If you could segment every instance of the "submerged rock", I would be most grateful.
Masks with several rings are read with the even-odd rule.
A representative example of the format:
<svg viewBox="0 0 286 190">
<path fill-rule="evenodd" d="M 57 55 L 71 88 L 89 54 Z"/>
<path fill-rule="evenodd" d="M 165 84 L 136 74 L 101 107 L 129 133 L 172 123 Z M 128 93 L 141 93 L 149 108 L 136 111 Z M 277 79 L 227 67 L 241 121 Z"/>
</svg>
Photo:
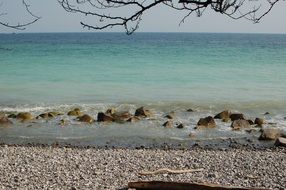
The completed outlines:
<svg viewBox="0 0 286 190">
<path fill-rule="evenodd" d="M 176 118 L 175 117 L 175 112 L 173 111 L 171 112 L 165 116 L 165 118 L 172 119 Z"/>
<path fill-rule="evenodd" d="M 196 129 L 207 128 L 215 128 L 216 126 L 216 124 L 214 118 L 210 116 L 204 118 L 200 118 L 200 119 L 197 124 L 197 127 L 195 127 Z"/>
<path fill-rule="evenodd" d="M 133 122 L 131 123 L 136 122 L 140 121 L 140 118 L 136 116 L 133 116 L 126 121 L 128 122 Z"/>
<path fill-rule="evenodd" d="M 275 142 L 275 146 L 279 146 L 286 147 L 286 138 L 282 137 L 281 137 L 277 138 L 277 140 Z"/>
<path fill-rule="evenodd" d="M 18 119 L 22 121 L 22 122 L 29 121 L 33 120 L 33 117 L 31 113 L 27 112 L 21 112 L 23 113 L 19 113 L 16 117 Z"/>
<path fill-rule="evenodd" d="M 111 115 L 111 116 L 114 120 L 116 122 L 125 122 L 134 116 L 131 115 L 133 114 L 131 114 L 127 111 L 123 111 L 125 112 L 117 112 Z M 108 113 L 107 115 L 109 115 Z"/>
<path fill-rule="evenodd" d="M 256 118 L 254 122 L 256 124 L 259 126 L 262 126 L 264 123 L 264 119 L 260 118 Z"/>
<path fill-rule="evenodd" d="M 110 108 L 108 109 L 107 109 L 105 113 L 111 115 L 116 113 L 116 112 L 115 108 Z"/>
<path fill-rule="evenodd" d="M 99 112 L 97 116 L 97 121 L 100 122 L 113 122 L 114 120 L 115 119 L 111 116 L 102 112 Z"/>
<path fill-rule="evenodd" d="M 263 129 L 261 134 L 259 138 L 259 140 L 274 140 L 278 138 L 279 136 L 280 138 L 280 130 L 277 128 L 265 128 L 267 129 Z"/>
<path fill-rule="evenodd" d="M 153 114 L 150 110 L 143 108 L 145 107 L 142 107 L 138 108 L 135 112 L 135 116 L 142 117 L 152 117 L 153 115 Z"/>
<path fill-rule="evenodd" d="M 12 113 L 8 115 L 8 118 L 17 118 L 17 114 L 13 113 Z"/>
<path fill-rule="evenodd" d="M 85 115 L 78 117 L 78 120 L 81 122 L 91 123 L 95 121 L 92 117 L 86 114 Z"/>
<path fill-rule="evenodd" d="M 14 123 L 10 120 L 4 115 L 5 116 L 1 115 L 0 120 L 0 126 L 3 127 L 9 126 L 13 124 Z"/>
<path fill-rule="evenodd" d="M 229 120 L 231 112 L 228 110 L 224 110 L 226 111 L 223 111 L 219 113 L 214 116 L 214 119 L 221 119 L 227 121 Z"/>
<path fill-rule="evenodd" d="M 82 116 L 83 114 L 80 110 L 79 108 L 75 108 L 75 109 L 68 112 L 67 115 L 72 116 Z"/>
<path fill-rule="evenodd" d="M 235 130 L 240 130 L 242 128 L 249 128 L 251 127 L 248 121 L 243 119 L 238 119 L 240 120 L 235 120 L 232 122 L 231 127 Z"/>
<path fill-rule="evenodd" d="M 231 121 L 240 120 L 238 119 L 245 120 L 244 115 L 241 113 L 233 113 L 235 114 L 230 114 Z"/>
<path fill-rule="evenodd" d="M 171 120 L 167 121 L 163 124 L 164 127 L 169 128 L 173 128 L 174 124 L 173 126 L 173 121 Z"/>
<path fill-rule="evenodd" d="M 269 112 L 265 112 L 264 115 L 269 115 L 270 113 Z"/>
<path fill-rule="evenodd" d="M 185 110 L 188 112 L 194 112 L 194 110 L 190 108 L 190 109 Z"/>
</svg>

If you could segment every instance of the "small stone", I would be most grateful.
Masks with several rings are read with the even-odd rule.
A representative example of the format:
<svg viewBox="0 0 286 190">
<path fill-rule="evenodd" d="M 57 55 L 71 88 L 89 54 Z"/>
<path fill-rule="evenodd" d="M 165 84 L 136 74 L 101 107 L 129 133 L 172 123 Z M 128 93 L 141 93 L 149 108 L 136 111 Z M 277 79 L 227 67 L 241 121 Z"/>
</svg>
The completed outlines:
<svg viewBox="0 0 286 190">
<path fill-rule="evenodd" d="M 113 122 L 114 120 L 114 118 L 113 117 L 102 112 L 99 112 L 97 117 L 97 121 L 100 122 Z"/>
<path fill-rule="evenodd" d="M 78 120 L 81 122 L 91 123 L 95 121 L 92 117 L 86 114 L 85 115 L 78 117 Z"/>
<path fill-rule="evenodd" d="M 126 121 L 129 122 L 133 122 L 131 123 L 136 122 L 140 121 L 140 118 L 136 116 L 134 116 L 130 118 Z"/>
<path fill-rule="evenodd" d="M 176 128 L 181 129 L 185 127 L 184 124 L 181 123 L 177 125 Z"/>
<path fill-rule="evenodd" d="M 238 119 L 240 120 L 234 120 L 231 125 L 231 126 L 234 130 L 238 130 L 242 128 L 250 128 L 250 125 L 248 121 L 243 119 Z"/>
<path fill-rule="evenodd" d="M 280 137 L 275 141 L 275 146 L 279 146 L 286 147 L 286 138 Z"/>
<path fill-rule="evenodd" d="M 259 140 L 273 140 L 277 139 L 280 135 L 280 130 L 277 128 L 265 128 L 267 129 L 263 129 L 261 134 L 259 138 Z"/>
<path fill-rule="evenodd" d="M 194 112 L 194 110 L 190 108 L 191 109 L 187 109 L 187 112 Z"/>
<path fill-rule="evenodd" d="M 31 121 L 33 118 L 32 114 L 28 112 L 21 112 L 23 113 L 19 113 L 16 117 L 18 119 L 22 121 L 23 122 L 27 121 Z"/>
<path fill-rule="evenodd" d="M 153 114 L 150 110 L 143 108 L 145 107 L 142 107 L 138 108 L 135 112 L 135 116 L 142 117 L 152 117 L 153 115 Z"/>
<path fill-rule="evenodd" d="M 269 112 L 265 112 L 264 115 L 269 115 L 270 113 Z"/>
<path fill-rule="evenodd" d="M 214 116 L 214 119 L 221 119 L 226 120 L 230 118 L 230 114 L 231 114 L 229 110 L 224 110 L 226 111 L 223 111 L 219 113 Z"/>
<path fill-rule="evenodd" d="M 250 125 L 254 125 L 254 122 L 250 119 L 247 120 Z"/>
<path fill-rule="evenodd" d="M 107 109 L 105 113 L 111 115 L 116 113 L 116 112 L 115 108 L 110 108 L 108 109 Z"/>
<path fill-rule="evenodd" d="M 173 128 L 173 121 L 170 120 L 166 122 L 163 124 L 164 127 L 169 128 Z"/>
<path fill-rule="evenodd" d="M 256 118 L 254 122 L 256 124 L 259 126 L 262 126 L 264 123 L 264 119 L 260 118 Z"/>
<path fill-rule="evenodd" d="M 5 117 L 0 118 L 0 126 L 4 126 L 5 127 L 9 126 L 13 124 L 13 122 L 8 119 L 8 118 L 4 116 Z"/>
<path fill-rule="evenodd" d="M 235 113 L 230 115 L 231 121 L 239 120 L 240 119 L 244 120 L 245 119 L 243 114 L 239 113 Z"/>
<path fill-rule="evenodd" d="M 171 112 L 165 116 L 165 118 L 172 119 L 176 118 L 175 117 L 175 112 Z"/>
<path fill-rule="evenodd" d="M 199 121 L 198 121 L 196 129 L 207 128 L 215 128 L 216 126 L 216 124 L 213 117 L 209 116 L 208 117 L 202 118 L 201 117 Z"/>
</svg>

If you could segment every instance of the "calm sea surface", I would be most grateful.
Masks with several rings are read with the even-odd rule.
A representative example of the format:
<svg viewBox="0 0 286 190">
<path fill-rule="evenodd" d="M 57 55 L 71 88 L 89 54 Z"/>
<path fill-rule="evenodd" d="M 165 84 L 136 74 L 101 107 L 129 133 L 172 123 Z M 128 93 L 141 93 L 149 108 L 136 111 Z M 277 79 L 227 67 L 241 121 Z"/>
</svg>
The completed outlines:
<svg viewBox="0 0 286 190">
<path fill-rule="evenodd" d="M 158 120 L 152 121 L 145 121 L 135 124 L 137 128 L 131 130 L 129 125 L 115 124 L 105 127 L 95 124 L 86 129 L 78 128 L 78 123 L 72 120 L 70 126 L 65 128 L 55 127 L 58 121 L 46 121 L 33 123 L 36 127 L 24 128 L 22 123 L 16 123 L 14 127 L 0 131 L 0 137 L 12 139 L 31 139 L 35 138 L 60 139 L 87 139 L 91 141 L 100 137 L 113 138 L 113 136 L 125 138 L 137 136 L 170 138 L 171 137 L 185 139 L 193 128 L 200 117 L 211 115 L 224 109 L 245 113 L 250 118 L 261 116 L 282 128 L 286 126 L 285 115 L 286 117 L 286 35 L 258 34 L 215 34 L 193 33 L 136 33 L 130 36 L 119 33 L 44 33 L 40 34 L 0 34 L 0 111 L 13 112 L 29 111 L 35 115 L 50 110 L 57 110 L 65 112 L 74 107 L 80 107 L 83 111 L 96 117 L 97 113 L 111 107 L 132 112 L 141 105 L 148 107 L 156 114 Z M 161 116 L 172 110 L 177 111 L 178 121 L 185 123 L 187 127 L 180 131 L 174 129 L 162 130 L 161 126 L 164 121 Z M 229 124 L 220 124 L 219 131 L 212 133 L 220 136 L 229 135 L 244 135 L 229 130 Z M 188 108 L 193 108 L 197 112 L 189 114 L 184 111 Z M 266 111 L 271 113 L 269 117 L 261 115 Z M 119 131 L 117 125 L 122 125 Z"/>
</svg>

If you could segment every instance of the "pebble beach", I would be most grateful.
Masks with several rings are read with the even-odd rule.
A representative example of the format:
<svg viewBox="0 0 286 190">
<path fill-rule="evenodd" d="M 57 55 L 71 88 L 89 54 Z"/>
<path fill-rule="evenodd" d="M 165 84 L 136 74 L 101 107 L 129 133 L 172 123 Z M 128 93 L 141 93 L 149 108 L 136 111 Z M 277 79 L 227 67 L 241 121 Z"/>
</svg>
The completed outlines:
<svg viewBox="0 0 286 190">
<path fill-rule="evenodd" d="M 216 184 L 229 186 L 250 187 L 260 187 L 268 189 L 286 189 L 286 148 L 280 148 L 259 150 L 255 149 L 242 149 L 212 150 L 197 148 L 190 150 L 136 149 L 108 149 L 55 147 L 47 146 L 12 146 L 2 145 L 0 148 L 0 189 L 127 189 L 128 182 L 134 181 L 155 180 L 206 183 Z M 143 171 L 154 171 L 162 168 L 166 168 L 175 170 L 196 169 L 200 168 L 204 171 L 180 174 L 170 174 L 138 175 Z"/>
</svg>

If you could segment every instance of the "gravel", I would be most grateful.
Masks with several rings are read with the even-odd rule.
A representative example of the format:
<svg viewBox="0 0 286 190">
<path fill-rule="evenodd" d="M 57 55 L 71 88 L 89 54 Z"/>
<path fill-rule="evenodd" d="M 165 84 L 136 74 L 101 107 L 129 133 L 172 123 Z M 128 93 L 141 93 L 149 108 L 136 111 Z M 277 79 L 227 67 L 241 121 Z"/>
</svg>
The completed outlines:
<svg viewBox="0 0 286 190">
<path fill-rule="evenodd" d="M 128 182 L 142 180 L 155 180 L 209 183 L 232 186 L 251 187 L 262 187 L 272 189 L 286 189 L 286 149 L 281 148 L 277 149 L 255 150 L 240 149 L 218 150 L 212 150 L 200 149 L 188 150 L 130 149 L 97 149 L 91 148 L 87 149 L 71 148 L 37 147 L 11 146 L 4 145 L 0 147 L 0 189 L 121 189 L 127 187 Z M 150 176 L 140 176 L 137 172 L 144 171 L 152 171 L 161 168 L 179 169 L 202 168 L 205 170 L 199 172 L 180 174 L 158 174 Z"/>
</svg>

